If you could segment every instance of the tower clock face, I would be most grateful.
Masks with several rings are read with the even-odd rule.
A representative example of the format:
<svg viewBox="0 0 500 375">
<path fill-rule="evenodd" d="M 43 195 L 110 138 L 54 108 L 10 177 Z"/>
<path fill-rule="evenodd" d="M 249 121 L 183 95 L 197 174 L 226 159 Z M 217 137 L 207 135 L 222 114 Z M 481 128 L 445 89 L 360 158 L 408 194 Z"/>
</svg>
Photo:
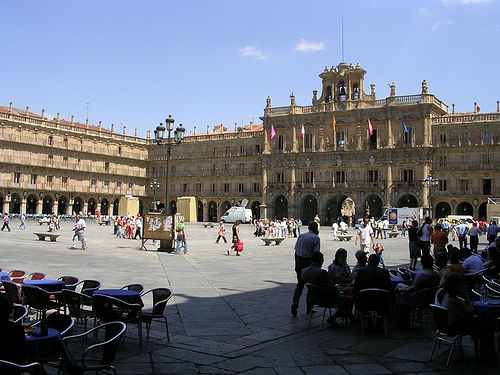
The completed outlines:
<svg viewBox="0 0 500 375">
<path fill-rule="evenodd" d="M 337 109 L 340 110 L 345 110 L 345 104 L 342 102 L 338 102 L 337 105 Z"/>
</svg>

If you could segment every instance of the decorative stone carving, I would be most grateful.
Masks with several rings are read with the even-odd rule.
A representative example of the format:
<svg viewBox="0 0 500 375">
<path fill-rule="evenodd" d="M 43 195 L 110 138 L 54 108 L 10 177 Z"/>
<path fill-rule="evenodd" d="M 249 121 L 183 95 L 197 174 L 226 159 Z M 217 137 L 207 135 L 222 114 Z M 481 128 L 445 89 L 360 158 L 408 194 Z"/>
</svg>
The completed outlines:
<svg viewBox="0 0 500 375">
<path fill-rule="evenodd" d="M 422 94 L 427 94 L 428 92 L 428 88 L 426 80 L 423 80 L 422 83 Z"/>
</svg>

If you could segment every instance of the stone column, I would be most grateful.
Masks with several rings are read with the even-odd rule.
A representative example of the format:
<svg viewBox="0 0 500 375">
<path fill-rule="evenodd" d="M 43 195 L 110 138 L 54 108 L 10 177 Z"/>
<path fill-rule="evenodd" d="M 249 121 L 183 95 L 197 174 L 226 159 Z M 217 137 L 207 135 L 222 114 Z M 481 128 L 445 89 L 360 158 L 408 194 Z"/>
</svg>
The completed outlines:
<svg viewBox="0 0 500 375">
<path fill-rule="evenodd" d="M 37 202 L 36 210 L 36 214 L 39 215 L 42 213 L 43 203 L 43 199 L 38 199 Z"/>
<path fill-rule="evenodd" d="M 260 216 L 261 220 L 266 220 L 268 219 L 267 206 L 266 204 L 262 204 L 259 206 L 260 212 Z"/>
<path fill-rule="evenodd" d="M 88 214 L 88 201 L 86 200 L 84 200 L 83 206 L 83 210 L 82 210 L 84 215 Z"/>
<path fill-rule="evenodd" d="M 390 162 L 387 165 L 386 171 L 387 179 L 386 177 L 385 195 L 385 199 L 386 203 L 384 203 L 388 206 L 391 205 L 392 207 L 391 196 L 391 186 L 393 185 L 392 170 L 392 166 Z"/>
<path fill-rule="evenodd" d="M 19 213 L 26 215 L 26 211 L 27 201 L 25 197 L 23 197 L 21 203 L 21 212 Z M 6 212 L 5 210 L 2 212 Z"/>
<path fill-rule="evenodd" d="M 270 153 L 270 145 L 269 141 L 270 131 L 270 126 L 265 126 L 268 124 L 264 124 L 264 148 L 263 153 L 266 154 Z"/>
<path fill-rule="evenodd" d="M 297 125 L 298 124 L 294 123 L 292 125 L 292 152 L 297 153 L 298 151 L 297 133 Z"/>
<path fill-rule="evenodd" d="M 428 213 L 428 215 L 431 207 L 430 205 L 431 203 L 429 198 L 429 192 L 430 188 L 425 186 L 422 186 L 422 205 L 423 207 L 427 207 L 429 209 Z M 422 179 L 427 177 L 428 176 L 430 171 L 430 167 L 428 163 L 425 163 L 423 167 L 423 174 Z M 415 183 L 417 184 L 420 182 L 416 179 Z"/>
<path fill-rule="evenodd" d="M 6 211 L 6 198 L 4 198 L 4 200 L 2 202 L 2 206 L 0 207 L 1 211 L 1 213 L 5 213 Z"/>
<path fill-rule="evenodd" d="M 357 145 L 357 150 L 362 150 L 363 146 L 362 143 L 363 139 L 362 134 L 362 129 L 361 124 L 358 124 L 357 127 L 357 136 L 358 140 Z"/>
<path fill-rule="evenodd" d="M 423 146 L 425 147 L 429 147 L 430 145 L 431 122 L 431 120 L 430 115 L 426 115 L 423 120 L 424 121 L 423 132 Z M 426 174 L 424 177 L 425 177 L 428 175 Z"/>
<path fill-rule="evenodd" d="M 70 200 L 67 207 L 67 213 L 68 215 L 72 215 L 73 213 L 73 202 L 74 201 Z"/>
<path fill-rule="evenodd" d="M 58 205 L 57 200 L 54 200 L 52 206 L 52 212 L 57 215 L 58 215 Z"/>
<path fill-rule="evenodd" d="M 109 207 L 109 216 L 113 216 L 114 204 L 113 202 L 110 202 Z"/>
<path fill-rule="evenodd" d="M 96 214 L 98 211 L 101 212 L 101 204 L 98 200 L 98 202 L 96 206 Z"/>
<path fill-rule="evenodd" d="M 332 141 L 333 151 L 337 151 L 337 139 L 336 130 L 333 126 L 333 124 L 332 125 Z M 344 144 L 344 149 L 346 145 L 347 144 Z M 332 121 L 333 122 L 333 118 Z"/>
<path fill-rule="evenodd" d="M 203 220 L 204 222 L 208 222 L 209 220 L 209 208 L 208 204 L 204 199 L 203 204 Z"/>
<path fill-rule="evenodd" d="M 386 128 L 387 148 L 393 148 L 394 144 L 392 129 L 392 119 L 389 117 L 386 122 Z"/>
<path fill-rule="evenodd" d="M 319 135 L 320 139 L 319 146 L 319 150 L 320 152 L 324 152 L 324 129 L 322 125 L 319 129 Z"/>
</svg>

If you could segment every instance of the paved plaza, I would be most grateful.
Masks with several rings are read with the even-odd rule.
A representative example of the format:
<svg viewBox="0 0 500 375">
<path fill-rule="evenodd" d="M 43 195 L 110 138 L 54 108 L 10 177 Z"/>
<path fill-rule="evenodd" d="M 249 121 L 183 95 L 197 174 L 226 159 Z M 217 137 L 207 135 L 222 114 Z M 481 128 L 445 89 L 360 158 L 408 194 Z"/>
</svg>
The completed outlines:
<svg viewBox="0 0 500 375">
<path fill-rule="evenodd" d="M 317 312 L 309 329 L 307 323 L 304 292 L 297 317 L 291 317 L 290 308 L 295 282 L 293 247 L 296 239 L 288 238 L 280 245 L 265 246 L 261 240 L 253 236 L 254 226 L 242 225 L 241 234 L 246 247 L 241 257 L 225 255 L 230 244 L 216 243 L 217 227 L 205 228 L 199 223 L 188 223 L 186 231 L 189 251 L 187 256 L 140 250 L 140 240 L 115 239 L 111 226 L 103 226 L 87 221 L 88 251 L 68 250 L 72 242 L 72 221 L 63 222 L 57 242 L 39 241 L 33 232 L 46 231 L 48 227 L 29 222 L 27 231 L 17 230 L 18 221 L 12 220 L 12 232 L 0 232 L 0 267 L 5 270 L 22 269 L 28 272 L 40 271 L 46 273 L 48 280 L 63 275 L 73 275 L 83 279 L 96 279 L 101 281 L 104 288 L 120 287 L 130 283 L 142 283 L 147 290 L 156 287 L 170 287 L 174 294 L 167 307 L 171 340 L 168 344 L 162 323 L 153 323 L 152 335 L 147 345 L 139 346 L 136 326 L 129 326 L 125 340 L 120 348 L 116 363 L 119 374 L 398 374 L 470 374 L 478 371 L 482 374 L 492 374 L 498 371 L 481 366 L 473 354 L 471 343 L 464 339 L 465 353 L 455 355 L 449 370 L 445 367 L 445 356 L 441 355 L 431 363 L 427 362 L 434 332 L 434 323 L 429 317 L 409 331 L 398 330 L 390 323 L 388 335 L 368 333 L 363 336 L 358 324 L 332 329 L 320 330 L 322 310 Z M 355 263 L 354 253 L 357 248 L 354 243 L 333 241 L 330 228 L 322 226 L 320 234 L 326 269 L 333 259 L 336 249 L 343 247 L 348 250 L 348 262 L 352 267 Z M 385 247 L 385 263 L 390 267 L 408 264 L 407 238 L 399 236 L 395 239 L 379 240 Z M 154 249 L 148 240 L 147 248 Z M 443 347 L 437 352 L 444 353 Z"/>
</svg>

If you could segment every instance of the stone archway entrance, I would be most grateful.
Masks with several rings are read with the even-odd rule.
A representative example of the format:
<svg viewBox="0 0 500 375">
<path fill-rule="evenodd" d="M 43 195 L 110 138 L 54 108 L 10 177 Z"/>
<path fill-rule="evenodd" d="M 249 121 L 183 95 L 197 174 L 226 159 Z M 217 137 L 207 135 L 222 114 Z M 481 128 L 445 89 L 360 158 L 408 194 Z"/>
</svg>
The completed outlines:
<svg viewBox="0 0 500 375">
<path fill-rule="evenodd" d="M 198 222 L 202 222 L 203 220 L 203 202 L 201 201 L 197 201 L 197 220 Z"/>
<path fill-rule="evenodd" d="M 87 207 L 88 213 L 92 214 L 90 215 L 95 215 L 96 211 L 96 201 L 92 198 L 91 197 L 88 201 L 88 205 Z"/>
<path fill-rule="evenodd" d="M 176 200 L 172 200 L 170 203 L 169 210 L 169 214 L 174 215 L 177 211 L 177 205 Z"/>
<path fill-rule="evenodd" d="M 314 220 L 315 216 L 318 215 L 318 203 L 316 198 L 312 195 L 307 195 L 302 202 L 302 212 L 301 219 L 304 224 L 306 224 Z"/>
<path fill-rule="evenodd" d="M 66 214 L 67 206 L 67 198 L 63 196 L 58 198 L 58 214 L 60 215 L 64 215 Z"/>
<path fill-rule="evenodd" d="M 274 206 L 274 217 L 280 219 L 284 217 L 288 217 L 288 199 L 283 195 L 281 195 L 276 198 Z"/>
<path fill-rule="evenodd" d="M 109 203 L 107 199 L 102 199 L 101 202 L 101 214 L 104 215 L 109 215 Z"/>
<path fill-rule="evenodd" d="M 416 197 L 414 195 L 410 194 L 406 194 L 402 196 L 401 197 L 398 202 L 398 207 L 403 207 L 414 208 L 418 207 L 418 201 Z"/>
<path fill-rule="evenodd" d="M 473 206 L 468 202 L 461 202 L 461 203 L 457 205 L 456 215 L 468 215 L 473 216 Z"/>
<path fill-rule="evenodd" d="M 20 214 L 21 212 L 21 199 L 19 195 L 15 193 L 13 195 L 12 193 L 11 200 L 9 210 L 10 213 L 15 214 Z M 35 208 L 35 213 L 36 211 L 36 206 Z"/>
<path fill-rule="evenodd" d="M 383 212 L 383 204 L 382 200 L 379 195 L 374 194 L 368 195 L 365 201 L 365 205 L 367 210 L 366 214 L 370 217 L 374 217 L 376 219 L 380 218 L 382 216 Z"/>
<path fill-rule="evenodd" d="M 231 203 L 227 201 L 224 201 L 221 205 L 221 216 L 227 211 L 231 208 Z"/>
<path fill-rule="evenodd" d="M 487 218 L 487 202 L 483 202 L 483 203 L 479 205 L 478 214 L 478 220 L 486 220 Z"/>
<path fill-rule="evenodd" d="M 218 221 L 217 212 L 217 203 L 214 201 L 210 201 L 208 205 L 208 220 L 211 222 L 216 222 Z"/>
<path fill-rule="evenodd" d="M 113 213 L 111 213 L 115 216 L 117 216 L 119 211 L 118 212 L 119 208 L 119 199 L 115 199 L 114 203 L 113 204 Z"/>
<path fill-rule="evenodd" d="M 53 211 L 53 200 L 51 196 L 47 195 L 48 196 L 43 197 L 42 212 L 42 214 L 48 215 L 52 213 Z"/>
<path fill-rule="evenodd" d="M 252 216 L 254 220 L 256 220 L 260 219 L 260 207 L 261 203 L 258 201 L 254 201 L 251 206 Z"/>
<path fill-rule="evenodd" d="M 339 195 L 329 199 L 325 207 L 324 213 L 325 221 L 329 224 L 333 223 L 333 220 L 337 220 L 338 218 L 343 216 L 342 211 L 342 207 L 343 203 L 348 197 L 345 195 Z"/>
<path fill-rule="evenodd" d="M 450 205 L 446 202 L 441 202 L 436 205 L 435 212 L 436 219 L 444 218 L 451 214 L 451 209 Z"/>
<path fill-rule="evenodd" d="M 36 210 L 38 201 L 37 197 L 33 194 L 31 194 L 27 197 L 26 212 L 27 214 L 32 215 L 36 214 Z"/>
</svg>

